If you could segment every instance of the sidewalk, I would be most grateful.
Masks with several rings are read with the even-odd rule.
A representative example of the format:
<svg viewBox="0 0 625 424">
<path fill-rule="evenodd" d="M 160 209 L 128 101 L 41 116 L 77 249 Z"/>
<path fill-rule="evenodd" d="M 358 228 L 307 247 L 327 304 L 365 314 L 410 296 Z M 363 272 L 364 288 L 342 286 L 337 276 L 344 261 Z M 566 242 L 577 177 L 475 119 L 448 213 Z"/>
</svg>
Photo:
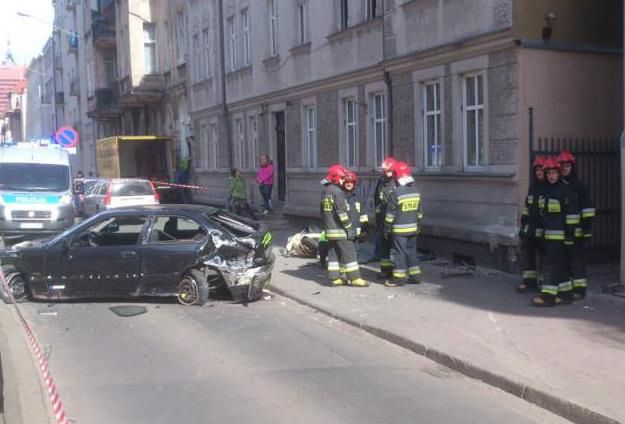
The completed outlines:
<svg viewBox="0 0 625 424">
<path fill-rule="evenodd" d="M 424 284 L 392 288 L 375 283 L 369 288 L 327 287 L 325 273 L 314 260 L 277 256 L 271 290 L 319 310 L 468 375 L 479 379 L 579 423 L 625 423 L 625 299 L 598 292 L 597 279 L 592 280 L 588 298 L 572 305 L 541 309 L 530 306 L 531 295 L 519 295 L 514 292 L 519 276 L 479 269 L 475 276 L 466 275 L 441 278 L 451 269 L 447 264 L 427 263 L 422 266 Z M 277 246 L 284 246 L 287 237 L 293 233 L 282 227 L 273 229 Z M 363 276 L 377 283 L 374 267 L 364 266 Z M 601 284 L 606 284 L 610 278 L 603 272 Z"/>
</svg>

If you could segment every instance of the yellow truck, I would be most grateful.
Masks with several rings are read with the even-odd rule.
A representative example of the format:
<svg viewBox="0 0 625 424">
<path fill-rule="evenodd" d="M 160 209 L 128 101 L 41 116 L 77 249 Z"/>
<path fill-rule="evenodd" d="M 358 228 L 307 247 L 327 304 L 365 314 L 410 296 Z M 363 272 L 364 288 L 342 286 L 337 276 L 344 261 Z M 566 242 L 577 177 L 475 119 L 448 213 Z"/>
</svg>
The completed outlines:
<svg viewBox="0 0 625 424">
<path fill-rule="evenodd" d="M 175 146 L 172 138 L 156 136 L 116 136 L 98 140 L 96 144 L 96 153 L 98 176 L 104 178 L 147 178 L 152 180 L 173 181 L 175 169 Z"/>
</svg>

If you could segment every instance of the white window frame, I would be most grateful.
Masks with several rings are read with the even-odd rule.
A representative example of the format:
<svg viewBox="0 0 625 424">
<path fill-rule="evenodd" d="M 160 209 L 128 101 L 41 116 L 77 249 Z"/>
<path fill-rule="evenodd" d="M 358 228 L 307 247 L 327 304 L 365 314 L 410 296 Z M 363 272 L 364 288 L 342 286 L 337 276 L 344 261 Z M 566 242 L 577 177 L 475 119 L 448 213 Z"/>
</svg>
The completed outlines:
<svg viewBox="0 0 625 424">
<path fill-rule="evenodd" d="M 484 72 L 467 73 L 462 75 L 462 100 L 463 144 L 464 168 L 472 170 L 480 170 L 485 168 L 488 163 L 488 159 L 486 121 L 486 109 L 485 105 L 486 101 L 486 80 Z M 468 156 L 468 116 L 469 112 L 475 112 L 474 116 L 475 122 L 475 151 L 477 157 L 471 160 Z M 473 80 L 475 91 L 475 105 L 467 105 L 467 88 L 470 80 Z M 479 139 L 479 112 L 482 111 L 482 140 Z M 479 86 L 478 81 L 480 77 L 482 80 L 482 104 L 479 103 Z M 480 163 L 479 154 L 480 147 L 482 147 L 484 158 L 483 163 Z M 476 164 L 474 159 L 478 159 Z"/>
<path fill-rule="evenodd" d="M 371 135 L 373 155 L 373 163 L 378 164 L 382 162 L 384 158 L 389 155 L 389 150 L 387 132 L 387 104 L 386 106 L 387 97 L 384 92 L 370 93 L 371 127 Z M 382 140 L 378 140 L 377 131 L 376 131 L 379 125 L 381 128 L 381 134 Z M 380 107 L 379 111 L 376 102 L 377 98 L 381 98 Z"/>
<path fill-rule="evenodd" d="M 296 10 L 296 16 L 297 22 L 296 26 L 297 30 L 297 45 L 303 45 L 309 42 L 308 29 L 309 29 L 308 18 L 308 1 L 300 0 L 297 5 Z"/>
<path fill-rule="evenodd" d="M 179 11 L 176 16 L 176 21 L 177 59 L 179 65 L 186 63 L 187 52 L 186 33 L 186 19 L 184 11 Z"/>
<path fill-rule="evenodd" d="M 209 158 L 208 163 L 209 169 L 213 170 L 217 170 L 217 147 L 219 140 L 218 127 L 216 122 L 209 123 Z"/>
<path fill-rule="evenodd" d="M 210 126 L 207 122 L 203 121 L 200 124 L 200 163 L 201 169 L 205 170 L 209 170 L 209 161 L 210 141 L 210 137 L 209 130 Z"/>
<path fill-rule="evenodd" d="M 151 22 L 143 22 L 143 41 L 144 47 L 143 51 L 144 57 L 144 69 L 146 74 L 154 74 L 158 73 L 158 60 L 157 53 L 156 30 L 156 24 Z M 149 47 L 152 51 L 152 57 L 148 58 L 147 50 Z M 152 60 L 148 63 L 149 58 Z"/>
<path fill-rule="evenodd" d="M 318 148 L 317 125 L 317 108 L 315 104 L 308 104 L 304 106 L 304 120 L 305 124 L 304 129 L 305 151 L 305 161 L 306 167 L 310 170 L 314 170 L 318 168 Z"/>
<path fill-rule="evenodd" d="M 359 148 L 358 143 L 358 103 L 356 97 L 348 97 L 343 99 L 344 134 L 345 164 L 349 167 L 358 167 L 358 153 Z M 353 120 L 350 121 L 349 106 L 351 105 L 353 112 Z M 349 147 L 352 143 L 350 140 L 350 136 L 353 132 L 353 146 Z"/>
<path fill-rule="evenodd" d="M 194 79 L 195 82 L 202 80 L 202 71 L 201 67 L 202 63 L 202 53 L 200 49 L 200 33 L 196 33 L 193 37 L 193 47 Z"/>
<path fill-rule="evenodd" d="M 277 0 L 269 0 L 269 48 L 270 58 L 278 55 L 279 48 L 278 43 L 278 15 Z"/>
<path fill-rule="evenodd" d="M 244 156 L 245 134 L 245 123 L 243 117 L 240 116 L 235 118 L 234 123 L 235 124 L 233 128 L 235 132 L 236 148 L 236 155 L 237 167 L 240 169 L 244 169 Z"/>
<path fill-rule="evenodd" d="M 443 103 L 441 99 L 443 92 L 442 82 L 440 78 L 434 80 L 426 81 L 421 84 L 422 96 L 422 116 L 423 114 L 422 127 L 423 131 L 422 134 L 424 153 L 424 161 L 426 169 L 440 169 L 443 164 L 443 153 L 444 140 L 442 128 L 443 122 Z M 434 127 L 433 129 L 435 144 L 439 144 L 434 155 L 433 153 L 433 163 L 429 162 L 430 149 L 428 136 L 429 124 L 428 126 L 429 117 L 434 117 Z M 434 94 L 433 104 L 434 108 L 428 111 L 428 95 L 427 91 L 428 87 L 433 87 L 433 96 Z"/>
<path fill-rule="evenodd" d="M 338 0 L 338 27 L 339 31 L 348 29 L 350 27 L 349 4 L 349 0 Z"/>
<path fill-rule="evenodd" d="M 202 31 L 202 47 L 203 51 L 202 58 L 203 65 L 202 66 L 202 71 L 203 69 L 202 75 L 203 79 L 209 79 L 212 75 L 211 63 L 210 50 L 210 29 L 205 27 Z"/>
<path fill-rule="evenodd" d="M 254 169 L 257 155 L 258 147 L 258 120 L 256 114 L 252 114 L 247 116 L 247 122 L 248 126 L 247 131 L 247 146 L 246 169 L 250 170 Z"/>
<path fill-rule="evenodd" d="M 372 20 L 380 16 L 380 10 L 379 10 L 382 5 L 382 0 L 362 0 L 363 14 L 363 21 Z M 375 2 L 375 13 L 374 15 L 373 6 Z"/>
<path fill-rule="evenodd" d="M 243 66 L 251 66 L 251 30 L 250 15 L 250 11 L 249 6 L 241 10 L 241 21 L 243 36 Z"/>
<path fill-rule="evenodd" d="M 228 46 L 228 50 L 229 54 L 228 61 L 229 70 L 233 73 L 236 69 L 236 35 L 235 18 L 236 17 L 232 16 L 227 19 Z"/>
</svg>

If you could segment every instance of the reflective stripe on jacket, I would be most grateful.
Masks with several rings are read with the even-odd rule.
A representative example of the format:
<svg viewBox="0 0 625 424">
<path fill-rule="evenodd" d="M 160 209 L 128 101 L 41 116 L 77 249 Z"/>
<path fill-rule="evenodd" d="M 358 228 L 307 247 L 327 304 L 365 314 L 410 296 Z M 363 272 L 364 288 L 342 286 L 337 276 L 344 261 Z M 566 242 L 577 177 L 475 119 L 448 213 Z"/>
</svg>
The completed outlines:
<svg viewBox="0 0 625 424">
<path fill-rule="evenodd" d="M 413 183 L 405 186 L 398 186 L 390 196 L 385 217 L 384 224 L 385 232 L 397 236 L 410 236 L 418 233 L 418 222 L 422 219 L 421 198 Z"/>
</svg>

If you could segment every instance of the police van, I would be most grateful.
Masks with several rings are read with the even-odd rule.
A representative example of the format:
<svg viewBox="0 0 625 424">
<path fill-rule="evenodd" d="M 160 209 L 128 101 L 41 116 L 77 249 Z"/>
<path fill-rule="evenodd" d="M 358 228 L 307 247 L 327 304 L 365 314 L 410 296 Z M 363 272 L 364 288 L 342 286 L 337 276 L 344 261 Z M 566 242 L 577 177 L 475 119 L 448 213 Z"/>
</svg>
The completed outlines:
<svg viewBox="0 0 625 424">
<path fill-rule="evenodd" d="M 19 143 L 15 145 L 3 145 L 0 149 L 0 237 L 7 239 L 14 238 L 34 238 L 61 232 L 74 225 L 75 211 L 72 199 L 71 172 L 69 153 L 57 145 L 44 145 L 29 143 Z"/>
</svg>

